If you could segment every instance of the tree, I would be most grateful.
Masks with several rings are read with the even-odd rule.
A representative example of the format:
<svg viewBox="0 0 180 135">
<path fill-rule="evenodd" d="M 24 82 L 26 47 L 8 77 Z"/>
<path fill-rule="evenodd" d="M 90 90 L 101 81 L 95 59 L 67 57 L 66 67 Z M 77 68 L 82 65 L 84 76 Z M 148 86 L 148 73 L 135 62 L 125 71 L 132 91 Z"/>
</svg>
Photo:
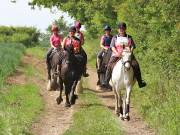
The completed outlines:
<svg viewBox="0 0 180 135">
<path fill-rule="evenodd" d="M 65 12 L 68 12 L 69 14 L 70 15 L 76 19 L 81 21 L 85 26 L 88 33 L 93 36 L 95 37 L 99 34 L 97 33 L 102 33 L 102 29 L 105 24 L 109 24 L 111 26 L 115 26 L 117 18 L 117 13 L 114 8 L 115 6 L 113 1 L 116 1 L 114 0 L 80 0 L 82 1 L 76 0 L 34 0 L 29 4 L 31 5 L 35 5 L 42 6 L 46 7 L 51 8 L 54 6 Z"/>
</svg>

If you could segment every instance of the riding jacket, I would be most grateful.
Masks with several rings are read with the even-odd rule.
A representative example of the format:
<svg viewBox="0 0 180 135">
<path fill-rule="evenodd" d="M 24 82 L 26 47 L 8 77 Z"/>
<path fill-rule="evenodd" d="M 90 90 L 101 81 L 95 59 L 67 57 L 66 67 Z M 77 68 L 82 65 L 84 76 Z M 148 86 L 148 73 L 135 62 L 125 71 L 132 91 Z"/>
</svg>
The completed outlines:
<svg viewBox="0 0 180 135">
<path fill-rule="evenodd" d="M 112 35 L 106 36 L 108 35 L 103 35 L 101 38 L 101 44 L 106 47 L 109 48 L 111 43 L 112 38 L 113 36 Z"/>
<path fill-rule="evenodd" d="M 50 37 L 50 42 L 52 46 L 54 49 L 58 48 L 61 44 L 62 40 L 60 36 L 57 34 L 58 35 L 54 34 Z"/>
<path fill-rule="evenodd" d="M 69 37 L 65 38 L 64 45 L 65 47 L 68 46 L 72 45 L 75 51 L 79 52 L 80 50 L 81 44 L 80 40 L 76 37 L 75 36 L 71 37 L 67 36 Z"/>
<path fill-rule="evenodd" d="M 115 47 L 116 50 L 120 55 L 123 51 L 124 47 L 136 48 L 136 46 L 131 36 L 127 34 L 124 35 L 126 36 L 122 36 L 118 35 L 114 36 L 111 42 L 111 46 L 110 44 L 111 47 Z M 116 56 L 117 55 L 113 52 L 112 56 Z"/>
</svg>

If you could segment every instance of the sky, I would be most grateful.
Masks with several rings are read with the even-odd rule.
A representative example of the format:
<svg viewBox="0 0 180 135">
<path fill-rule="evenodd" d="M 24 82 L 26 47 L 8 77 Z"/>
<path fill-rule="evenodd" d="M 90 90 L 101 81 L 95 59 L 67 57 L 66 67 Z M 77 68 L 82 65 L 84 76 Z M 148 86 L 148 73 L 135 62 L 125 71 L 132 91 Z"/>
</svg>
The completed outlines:
<svg viewBox="0 0 180 135">
<path fill-rule="evenodd" d="M 51 12 L 50 9 L 44 8 L 40 8 L 36 7 L 33 11 L 29 5 L 28 7 L 28 1 L 31 1 L 29 0 L 15 0 L 18 2 L 14 3 L 10 2 L 13 0 L 1 0 L 0 9 L 0 25 L 11 26 L 33 26 L 35 27 L 42 32 L 45 32 L 46 28 L 55 20 L 59 18 L 59 17 L 63 15 L 65 19 L 68 23 L 73 23 L 73 19 L 69 17 L 67 13 L 63 13 L 62 11 L 58 11 L 54 13 Z"/>
</svg>

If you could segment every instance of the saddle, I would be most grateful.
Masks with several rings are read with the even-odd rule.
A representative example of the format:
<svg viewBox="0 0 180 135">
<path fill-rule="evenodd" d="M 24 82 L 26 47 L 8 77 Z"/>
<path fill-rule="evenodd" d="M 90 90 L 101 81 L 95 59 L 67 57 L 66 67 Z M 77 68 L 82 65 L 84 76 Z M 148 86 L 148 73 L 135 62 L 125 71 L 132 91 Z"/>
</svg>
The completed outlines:
<svg viewBox="0 0 180 135">
<path fill-rule="evenodd" d="M 61 48 L 55 48 L 57 49 L 53 49 L 51 54 L 49 58 L 50 58 L 51 60 L 55 53 L 56 55 L 56 53 L 60 56 L 62 53 L 63 55 L 63 49 Z"/>
</svg>

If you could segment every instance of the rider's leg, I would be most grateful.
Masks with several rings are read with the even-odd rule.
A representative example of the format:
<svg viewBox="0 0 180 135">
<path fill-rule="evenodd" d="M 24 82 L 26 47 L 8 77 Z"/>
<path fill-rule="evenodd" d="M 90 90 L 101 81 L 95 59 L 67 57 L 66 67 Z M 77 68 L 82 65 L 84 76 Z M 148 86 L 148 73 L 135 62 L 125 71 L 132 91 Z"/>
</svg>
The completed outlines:
<svg viewBox="0 0 180 135">
<path fill-rule="evenodd" d="M 136 77 L 139 87 L 141 88 L 146 86 L 146 82 L 142 80 L 141 72 L 139 64 L 134 56 L 132 56 L 132 65 L 135 77 Z"/>
<path fill-rule="evenodd" d="M 105 79 L 103 86 L 108 87 L 109 85 L 109 83 L 111 76 L 114 65 L 117 61 L 119 58 L 117 57 L 111 57 L 108 64 L 106 72 Z"/>
<path fill-rule="evenodd" d="M 84 77 L 88 77 L 89 75 L 87 72 L 87 55 L 83 48 L 81 48 L 81 52 L 84 59 L 84 70 L 83 75 Z"/>
<path fill-rule="evenodd" d="M 104 53 L 103 49 L 98 53 L 97 58 L 97 71 L 100 71 L 100 64 L 101 66 L 103 51 Z"/>
<path fill-rule="evenodd" d="M 48 79 L 50 79 L 50 72 L 51 68 L 50 61 L 50 56 L 52 52 L 53 48 L 50 48 L 47 53 L 46 58 L 47 69 L 48 75 Z"/>
</svg>

